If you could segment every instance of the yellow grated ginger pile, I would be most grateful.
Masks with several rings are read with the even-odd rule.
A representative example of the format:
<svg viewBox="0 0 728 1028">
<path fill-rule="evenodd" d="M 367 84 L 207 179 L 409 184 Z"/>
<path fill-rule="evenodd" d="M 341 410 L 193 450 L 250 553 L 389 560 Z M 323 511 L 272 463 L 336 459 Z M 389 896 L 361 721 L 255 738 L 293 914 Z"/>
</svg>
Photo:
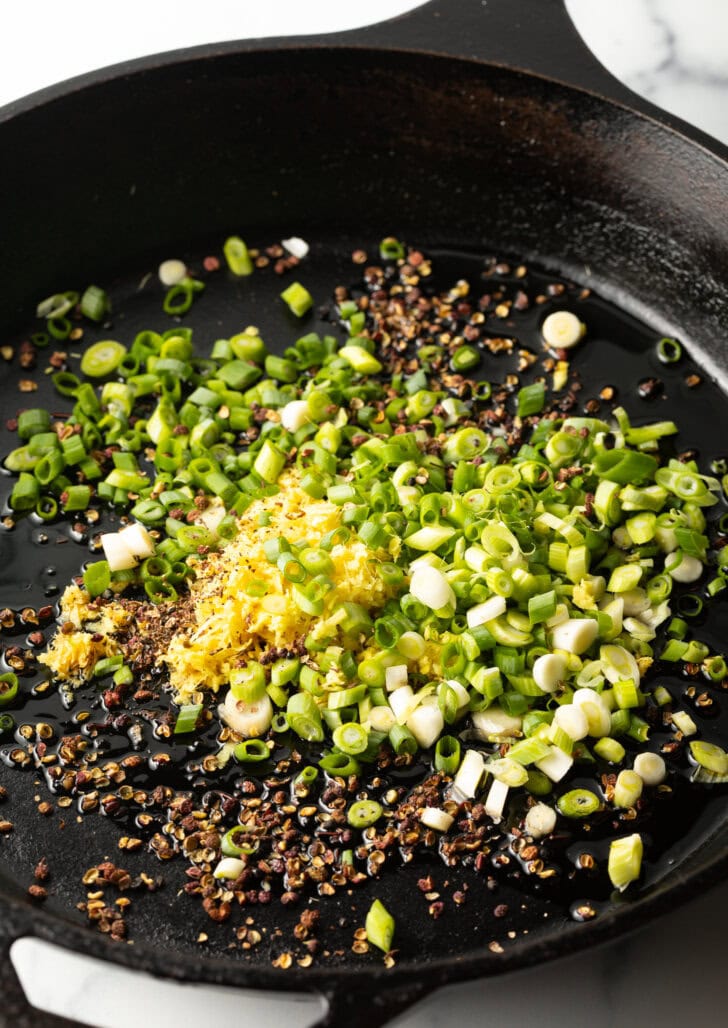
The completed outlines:
<svg viewBox="0 0 728 1028">
<path fill-rule="evenodd" d="M 376 570 L 379 563 L 390 556 L 384 551 L 377 555 L 353 535 L 345 542 L 335 545 L 329 553 L 335 567 L 331 577 L 334 585 L 326 595 L 323 615 L 317 618 L 301 611 L 292 598 L 293 586 L 265 555 L 265 543 L 283 536 L 291 545 L 303 540 L 316 549 L 325 534 L 341 526 L 341 509 L 325 500 L 315 500 L 302 490 L 295 472 L 288 472 L 279 479 L 280 493 L 255 501 L 239 519 L 237 535 L 226 547 L 196 564 L 189 600 L 168 605 L 164 611 L 180 618 L 172 638 L 157 656 L 168 668 L 172 689 L 178 702 L 187 702 L 200 690 L 217 690 L 229 681 L 230 669 L 271 649 L 288 649 L 300 643 L 309 633 L 321 637 L 331 636 L 342 602 L 358 603 L 371 613 L 378 611 L 392 594 Z M 146 604 L 140 604 L 134 613 L 117 601 L 105 602 L 100 610 L 78 586 L 69 586 L 62 598 L 61 621 L 73 624 L 73 632 L 62 624 L 42 660 L 57 677 L 74 683 L 90 677 L 97 658 L 125 650 L 114 637 L 119 630 L 127 630 L 132 618 L 143 632 Z M 247 591 L 251 583 L 266 583 L 265 595 L 252 595 Z"/>
<path fill-rule="evenodd" d="M 341 509 L 325 500 L 314 500 L 300 488 L 297 477 L 290 473 L 280 479 L 280 494 L 254 502 L 240 518 L 237 536 L 222 551 L 210 555 L 197 569 L 198 576 L 191 586 L 193 620 L 172 641 L 162 658 L 168 666 L 173 691 L 184 702 L 198 689 L 217 689 L 228 681 L 230 669 L 250 658 L 257 658 L 268 648 L 290 648 L 311 632 L 322 637 L 330 633 L 329 618 L 344 601 L 359 603 L 371 612 L 382 607 L 391 593 L 377 572 L 378 558 L 368 547 L 354 537 L 329 552 L 334 564 L 333 588 L 326 594 L 324 616 L 317 619 L 300 611 L 291 597 L 292 587 L 275 565 L 266 560 L 265 543 L 283 536 L 292 544 L 305 540 L 315 549 L 325 534 L 341 525 Z M 263 597 L 249 595 L 245 590 L 252 583 L 264 582 L 269 589 Z M 266 513 L 270 522 L 263 528 L 259 523 L 260 515 Z"/>
</svg>

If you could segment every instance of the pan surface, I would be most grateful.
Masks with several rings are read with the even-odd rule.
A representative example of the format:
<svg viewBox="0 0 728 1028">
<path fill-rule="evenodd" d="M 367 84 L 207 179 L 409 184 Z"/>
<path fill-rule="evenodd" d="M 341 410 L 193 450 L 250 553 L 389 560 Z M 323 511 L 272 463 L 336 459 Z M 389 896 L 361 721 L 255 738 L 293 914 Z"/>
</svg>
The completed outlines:
<svg viewBox="0 0 728 1028">
<path fill-rule="evenodd" d="M 655 417 L 654 408 L 635 397 L 634 382 L 658 370 L 665 386 L 659 414 L 678 405 L 684 448 L 697 448 L 704 463 L 721 456 L 722 421 L 708 422 L 704 409 L 721 411 L 721 393 L 706 379 L 699 391 L 686 388 L 685 373 L 696 368 L 720 379 L 727 360 L 728 227 L 724 210 L 726 163 L 702 146 L 615 105 L 546 80 L 471 60 L 365 47 L 294 47 L 199 53 L 173 63 L 152 61 L 9 115 L 2 127 L 8 153 L 24 156 L 3 166 L 2 196 L 34 197 L 3 212 L 13 256 L 4 270 L 3 317 L 9 336 L 28 331 L 28 316 L 38 296 L 90 278 L 108 283 L 127 336 L 158 319 L 159 297 L 137 287 L 159 260 L 177 253 L 194 266 L 237 226 L 262 245 L 296 232 L 314 243 L 307 274 L 314 295 L 328 296 L 332 285 L 352 280 L 351 251 L 392 232 L 435 255 L 438 266 L 479 279 L 486 254 L 529 259 L 549 280 L 557 272 L 588 286 L 629 313 L 622 318 L 598 299 L 586 301 L 585 316 L 600 347 L 584 355 L 583 380 L 618 386 L 636 416 Z M 405 955 L 386 980 L 404 991 L 427 970 L 429 987 L 451 978 L 499 971 L 555 955 L 620 930 L 714 876 L 727 839 L 721 824 L 724 796 L 696 810 L 688 838 L 675 841 L 668 855 L 681 873 L 654 866 L 638 898 L 610 908 L 589 925 L 577 925 L 549 897 L 529 896 L 527 912 L 518 912 L 521 893 L 501 884 L 497 899 L 513 912 L 504 930 L 531 929 L 500 955 L 487 948 L 496 938 L 482 878 L 470 884 L 483 898 L 434 923 L 423 902 L 408 905 L 401 945 Z M 92 862 L 84 826 L 33 819 L 3 841 L 10 925 L 89 950 L 99 947 L 69 910 L 79 900 L 78 880 L 89 865 L 114 850 L 118 833 L 111 821 L 96 818 Z M 386 974 L 378 965 L 314 968 L 296 976 L 271 970 L 269 948 L 248 960 L 226 955 L 227 935 L 214 937 L 201 961 L 196 926 L 170 886 L 138 902 L 139 942 L 112 950 L 112 958 L 185 977 L 283 987 L 345 988 L 350 997 Z M 263 332 L 283 334 L 271 275 L 233 291 L 214 287 L 187 320 L 207 338 L 232 332 L 254 315 Z M 4 539 L 0 605 L 37 604 L 68 573 L 45 547 L 25 544 L 22 525 Z M 64 869 L 46 909 L 28 914 L 23 897 L 33 862 L 40 854 Z M 664 331 L 686 341 L 691 362 L 673 371 L 655 368 L 652 346 Z M 7 780 L 13 812 L 32 805 L 36 781 L 30 773 Z M 332 928 L 332 949 L 351 937 L 349 897 L 340 909 L 342 936 Z M 393 904 L 401 889 L 397 874 L 379 882 L 376 893 Z M 11 374 L 4 383 L 3 412 L 18 394 Z M 724 617 L 706 628 L 717 640 L 725 636 Z M 104 142 L 91 154 L 83 147 L 84 137 Z M 82 558 L 72 544 L 69 567 Z M 292 324 L 282 347 L 298 335 Z M 531 930 L 536 911 L 544 927 Z M 535 320 L 523 333 L 535 339 Z M 18 582 L 28 586 L 18 603 Z"/>
</svg>

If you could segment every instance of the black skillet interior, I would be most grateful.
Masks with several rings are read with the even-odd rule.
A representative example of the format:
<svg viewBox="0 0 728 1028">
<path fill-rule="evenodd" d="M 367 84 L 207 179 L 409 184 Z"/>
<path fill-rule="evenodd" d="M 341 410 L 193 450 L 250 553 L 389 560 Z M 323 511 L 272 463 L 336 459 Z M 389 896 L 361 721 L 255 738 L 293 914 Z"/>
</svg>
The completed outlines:
<svg viewBox="0 0 728 1028">
<path fill-rule="evenodd" d="M 585 59 L 559 3 L 491 3 L 434 4 L 409 18 L 331 42 L 223 46 L 180 57 L 153 59 L 10 108 L 0 130 L 7 156 L 0 169 L 4 232 L 0 315 L 7 336 L 25 330 L 36 298 L 68 283 L 102 279 L 120 297 L 129 293 L 127 332 L 157 317 L 158 297 L 134 291 L 141 276 L 173 253 L 197 261 L 234 228 L 262 244 L 296 232 L 315 243 L 308 276 L 314 292 L 351 277 L 350 250 L 391 232 L 432 251 L 521 256 L 583 283 L 647 323 L 646 330 L 595 302 L 588 313 L 600 346 L 596 362 L 584 366 L 593 380 L 605 377 L 634 397 L 634 381 L 651 362 L 644 349 L 657 333 L 670 332 L 687 341 L 694 364 L 721 379 L 728 360 L 728 220 L 724 200 L 728 178 L 724 159 L 697 141 L 591 94 L 474 58 L 489 58 L 607 89 L 620 101 L 625 94 Z M 699 816 L 688 845 L 675 847 L 678 869 L 667 877 L 656 867 L 653 882 L 634 902 L 621 904 L 590 925 L 571 925 L 559 913 L 544 930 L 517 939 L 502 956 L 489 952 L 491 905 L 466 904 L 453 921 L 431 922 L 424 904 L 410 904 L 405 929 L 419 953 L 388 976 L 381 1010 L 365 1010 L 368 1025 L 392 1015 L 396 1006 L 443 981 L 512 969 L 612 935 L 713 878 L 726 841 L 716 803 Z M 224 956 L 222 943 L 202 959 L 171 888 L 139 902 L 139 942 L 133 947 L 103 948 L 109 958 L 180 977 L 284 988 L 317 987 L 352 1004 L 384 976 L 378 964 L 276 974 L 265 960 L 253 966 Z M 44 912 L 29 912 L 22 899 L 43 825 L 34 819 L 5 845 L 6 938 L 30 932 L 96 953 L 100 945 L 66 913 L 79 894 L 62 886 Z M 691 394 L 678 374 L 666 382 L 665 401 L 679 406 L 686 446 L 697 446 L 706 460 L 718 454 L 720 394 L 711 385 Z M 224 334 L 255 318 L 264 330 L 273 308 L 275 280 L 248 285 L 237 306 L 211 292 L 200 312 L 200 330 Z M 45 829 L 47 851 L 75 882 L 86 863 L 82 829 L 71 822 L 62 834 Z M 32 581 L 31 551 L 3 539 L 7 580 Z M 34 795 L 32 775 L 14 777 L 12 804 L 18 809 Z M 543 64 L 550 42 L 570 45 L 558 69 Z M 96 845 L 113 850 L 116 831 L 98 817 Z M 395 875 L 381 885 L 383 899 L 400 888 Z"/>
</svg>

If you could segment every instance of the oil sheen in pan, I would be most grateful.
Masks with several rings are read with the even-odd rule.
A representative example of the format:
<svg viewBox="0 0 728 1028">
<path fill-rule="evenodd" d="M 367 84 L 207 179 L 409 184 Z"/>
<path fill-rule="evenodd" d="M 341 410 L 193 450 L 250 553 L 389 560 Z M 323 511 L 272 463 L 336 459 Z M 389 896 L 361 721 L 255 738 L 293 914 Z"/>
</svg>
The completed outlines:
<svg viewBox="0 0 728 1028">
<path fill-rule="evenodd" d="M 332 962 L 351 959 L 351 939 L 375 895 L 397 915 L 397 944 L 403 959 L 469 951 L 474 937 L 485 945 L 506 947 L 525 932 L 554 938 L 568 923 L 597 916 L 611 902 L 609 884 L 597 868 L 605 863 L 607 825 L 587 837 L 578 831 L 557 834 L 552 843 L 554 860 L 569 870 L 557 883 L 528 879 L 508 839 L 495 843 L 487 867 L 446 866 L 436 855 L 382 874 L 381 879 L 322 899 L 319 937 Z M 211 923 L 196 900 L 177 895 L 186 882 L 184 858 L 159 862 L 149 851 L 119 851 L 119 837 L 153 835 L 139 820 L 139 811 L 109 808 L 110 816 L 104 816 L 103 795 L 113 792 L 113 785 L 101 788 L 97 812 L 81 815 L 76 806 L 60 807 L 32 766 L 23 773 L 9 770 L 13 743 L 3 739 L 0 780 L 10 795 L 2 813 L 16 826 L 2 841 L 2 863 L 21 890 L 31 884 L 37 860 L 45 856 L 51 871 L 47 909 L 73 919 L 86 919 L 76 906 L 87 899 L 82 879 L 89 867 L 107 858 L 127 870 L 136 882 L 143 871 L 155 884 L 127 892 L 132 901 L 125 916 L 131 938 L 200 953 L 199 933 L 206 934 L 205 953 L 227 953 L 234 931 L 251 915 L 262 938 L 255 947 L 235 950 L 234 958 L 267 963 L 287 945 L 301 911 L 273 903 L 242 908 L 226 926 Z M 597 297 L 568 287 L 569 304 L 588 326 L 588 338 L 572 358 L 582 384 L 578 410 L 610 385 L 635 422 L 674 417 L 680 428 L 679 451 L 696 450 L 703 469 L 724 453 L 719 447 L 728 427 L 723 396 L 687 355 L 677 365 L 665 366 L 656 359 L 654 333 Z M 0 534 L 0 606 L 16 610 L 54 604 L 72 575 L 90 558 L 88 541 L 102 525 L 114 526 L 114 516 L 107 516 L 91 531 L 24 521 Z M 272 349 L 282 350 L 305 331 L 332 331 L 321 307 L 302 323 L 291 319 L 278 301 L 282 280 L 269 271 L 235 283 L 223 274 L 208 276 L 206 293 L 185 318 L 202 353 L 215 340 L 254 322 Z M 198 759 L 213 748 L 213 728 L 189 748 L 156 737 L 148 724 L 132 732 L 123 723 L 106 735 L 103 762 L 140 754 L 146 759 L 133 778 L 133 787 L 150 792 L 158 785 L 188 786 L 197 791 L 234 792 L 245 775 L 237 765 L 207 781 Z M 698 847 L 714 826 L 725 793 L 696 790 L 678 776 L 667 816 L 647 820 L 641 829 L 650 834 L 660 859 L 646 864 L 643 888 L 647 888 Z M 154 279 L 130 274 L 109 285 L 113 306 L 112 328 L 86 331 L 83 345 L 110 335 L 128 342 L 141 328 L 165 328 L 172 324 L 161 312 L 161 292 Z M 96 689 L 84 690 L 70 713 L 53 691 L 30 699 L 14 713 L 19 726 L 52 723 L 59 734 L 82 734 L 105 718 Z M 298 274 L 320 303 L 330 305 L 335 284 L 352 284 L 359 276 L 348 251 L 318 244 Z M 19 392 L 19 380 L 29 376 L 11 364 L 2 383 L 2 409 L 8 417 L 29 404 L 58 409 L 43 369 L 46 356 L 42 350 L 33 377 L 41 387 L 30 396 Z M 437 289 L 467 277 L 474 293 L 485 291 L 483 255 L 443 252 L 432 255 Z M 516 314 L 511 330 L 523 346 L 540 352 L 539 325 L 545 310 L 565 304 L 556 294 L 544 304 Z M 523 280 L 514 278 L 514 260 L 487 278 L 548 296 L 559 277 L 531 269 Z M 697 633 L 719 650 L 728 628 L 724 604 L 718 603 Z M 480 376 L 498 382 L 515 367 L 515 358 L 485 356 Z M 421 764 L 386 777 L 378 788 L 415 780 L 426 770 Z M 4 646 L 26 645 L 30 625 L 5 631 Z M 711 727 L 711 738 L 728 738 L 726 715 L 721 712 Z M 666 666 L 664 684 L 683 691 L 689 683 Z M 14 434 L 2 428 L 2 453 L 14 447 Z M 193 268 L 218 244 L 186 258 Z M 44 818 L 35 810 L 43 801 L 53 804 L 53 812 Z M 171 763 L 150 762 L 147 756 L 168 753 Z M 2 500 L 6 502 L 11 482 L 2 479 Z M 34 679 L 22 679 L 26 691 Z M 49 638 L 52 625 L 41 626 Z"/>
</svg>

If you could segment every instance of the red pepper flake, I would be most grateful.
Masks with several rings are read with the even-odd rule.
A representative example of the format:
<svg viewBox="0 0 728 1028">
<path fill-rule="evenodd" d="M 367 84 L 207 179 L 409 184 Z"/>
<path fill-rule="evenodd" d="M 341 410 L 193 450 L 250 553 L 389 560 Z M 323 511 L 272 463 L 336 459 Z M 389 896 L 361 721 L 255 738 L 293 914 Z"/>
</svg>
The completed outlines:
<svg viewBox="0 0 728 1028">
<path fill-rule="evenodd" d="M 219 270 L 220 266 L 220 262 L 219 258 L 213 255 L 211 255 L 204 258 L 203 265 L 204 270 L 211 272 Z"/>
<path fill-rule="evenodd" d="M 36 880 L 41 882 L 45 881 L 49 878 L 50 874 L 48 862 L 46 858 L 42 857 L 39 861 L 34 871 L 34 876 Z"/>
</svg>

